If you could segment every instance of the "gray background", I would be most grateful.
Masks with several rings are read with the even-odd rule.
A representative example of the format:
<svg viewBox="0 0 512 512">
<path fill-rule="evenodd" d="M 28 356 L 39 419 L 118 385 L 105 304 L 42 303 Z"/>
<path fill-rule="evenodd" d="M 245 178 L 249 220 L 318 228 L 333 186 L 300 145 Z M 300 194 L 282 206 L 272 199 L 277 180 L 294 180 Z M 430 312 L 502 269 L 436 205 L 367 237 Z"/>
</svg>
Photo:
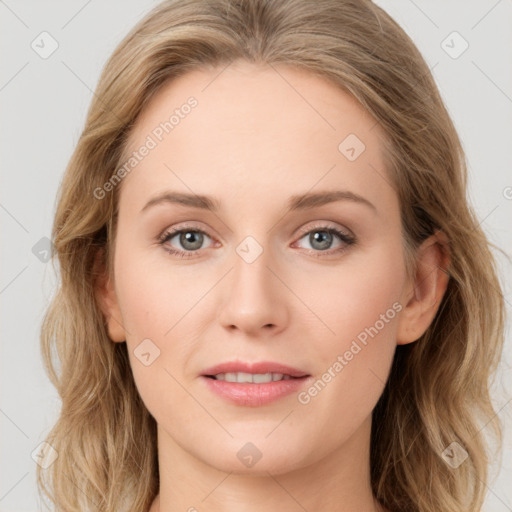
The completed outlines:
<svg viewBox="0 0 512 512">
<path fill-rule="evenodd" d="M 35 463 L 30 456 L 57 418 L 60 401 L 43 370 L 39 350 L 39 331 L 43 314 L 55 287 L 54 271 L 45 261 L 45 237 L 50 237 L 57 188 L 77 140 L 102 66 L 124 34 L 157 2 L 152 0 L 108 1 L 88 0 L 56 1 L 0 0 L 0 97 L 2 112 L 0 147 L 1 157 L 0 220 L 2 232 L 0 287 L 1 315 L 0 393 L 0 512 L 39 511 L 35 480 Z M 415 41 L 431 68 L 466 150 L 470 173 L 469 194 L 484 229 L 492 241 L 510 254 L 512 245 L 512 65 L 512 1 L 377 0 Z M 512 512 L 512 476 L 510 335 L 507 344 L 493 391 L 495 404 L 506 430 L 503 462 L 496 461 L 484 512 Z M 44 30 L 58 43 L 57 51 L 43 59 L 30 45 L 37 44 Z M 510 315 L 510 264 L 503 255 L 497 253 Z M 470 46 L 459 57 L 452 57 L 462 49 L 462 40 L 449 35 L 456 30 Z M 51 39 L 45 39 L 45 50 L 51 49 Z"/>
</svg>

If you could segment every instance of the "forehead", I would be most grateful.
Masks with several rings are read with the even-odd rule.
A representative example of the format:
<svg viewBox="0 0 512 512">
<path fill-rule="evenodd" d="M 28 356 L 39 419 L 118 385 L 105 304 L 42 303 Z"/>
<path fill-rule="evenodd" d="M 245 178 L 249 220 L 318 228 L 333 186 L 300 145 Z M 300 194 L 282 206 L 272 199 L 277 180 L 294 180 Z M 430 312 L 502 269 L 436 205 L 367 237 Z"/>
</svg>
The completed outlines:
<svg viewBox="0 0 512 512">
<path fill-rule="evenodd" d="M 285 192 L 303 192 L 317 185 L 324 189 L 340 185 L 370 196 L 393 193 L 385 176 L 381 143 L 385 136 L 376 120 L 349 94 L 334 84 L 305 70 L 286 66 L 259 65 L 238 61 L 225 66 L 193 70 L 167 83 L 150 101 L 138 119 L 128 141 L 125 159 L 144 145 L 152 146 L 122 182 L 123 194 L 134 200 L 169 187 L 186 191 L 233 198 L 241 193 L 279 197 Z"/>
</svg>

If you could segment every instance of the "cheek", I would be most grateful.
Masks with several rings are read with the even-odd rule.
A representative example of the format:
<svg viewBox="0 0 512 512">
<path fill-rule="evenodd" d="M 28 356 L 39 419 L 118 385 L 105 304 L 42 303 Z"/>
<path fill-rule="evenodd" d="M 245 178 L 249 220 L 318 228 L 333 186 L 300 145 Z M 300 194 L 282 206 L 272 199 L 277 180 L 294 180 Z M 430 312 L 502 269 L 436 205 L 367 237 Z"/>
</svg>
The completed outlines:
<svg viewBox="0 0 512 512">
<path fill-rule="evenodd" d="M 160 276 L 154 276 L 149 268 L 142 273 L 137 266 L 131 266 L 126 260 L 125 271 L 118 284 L 119 294 L 122 298 L 120 305 L 126 332 L 126 342 L 133 376 L 137 390 L 147 409 L 158 422 L 165 421 L 163 414 L 174 408 L 180 409 L 182 402 L 186 397 L 178 382 L 182 382 L 182 376 L 178 374 L 173 366 L 182 367 L 187 354 L 180 354 L 182 347 L 176 343 L 169 343 L 177 334 L 178 329 L 172 329 L 183 313 L 179 307 L 180 302 L 176 296 L 171 297 Z"/>
<path fill-rule="evenodd" d="M 133 376 L 140 395 L 149 411 L 157 418 L 162 405 L 162 390 L 166 390 L 164 396 L 172 396 L 174 406 L 187 398 L 186 394 L 178 383 L 183 380 L 181 372 L 187 363 L 192 347 L 187 341 L 193 333 L 193 328 L 197 321 L 191 309 L 204 293 L 204 287 L 190 276 L 165 264 L 165 256 L 159 255 L 156 262 L 153 254 L 159 251 L 155 249 L 149 257 L 146 249 L 139 251 L 133 248 L 134 242 L 120 240 L 115 260 L 116 278 L 116 289 L 124 327 L 126 332 L 126 340 Z M 130 251 L 125 249 L 132 244 Z"/>
<path fill-rule="evenodd" d="M 315 354 L 320 362 L 317 377 L 320 381 L 311 392 L 307 392 L 302 403 L 314 400 L 320 408 L 324 406 L 339 411 L 353 411 L 355 424 L 368 414 L 376 403 L 384 387 L 396 347 L 396 332 L 399 315 L 404 306 L 399 301 L 405 277 L 401 249 L 389 244 L 370 251 L 363 257 L 351 259 L 331 273 L 321 293 L 317 280 L 309 292 L 322 320 L 329 327 L 318 346 Z"/>
<path fill-rule="evenodd" d="M 334 349 L 340 349 L 358 335 L 376 324 L 383 338 L 392 338 L 399 311 L 405 306 L 398 303 L 405 283 L 405 271 L 401 247 L 398 242 L 396 247 L 392 244 L 384 244 L 374 247 L 370 250 L 353 254 L 338 266 L 332 267 L 326 272 L 317 275 L 312 283 L 310 277 L 304 278 L 303 294 L 328 329 L 325 329 L 325 340 L 331 340 L 327 345 Z"/>
<path fill-rule="evenodd" d="M 118 255 L 116 253 L 116 286 L 120 308 L 122 313 L 125 326 L 134 343 L 139 338 L 152 338 L 164 340 L 168 332 L 173 326 L 185 313 L 184 305 L 190 304 L 196 298 L 197 292 L 193 279 L 184 279 L 181 272 L 166 263 L 164 250 L 156 247 L 139 249 L 135 242 L 127 239 L 126 242 L 120 241 Z"/>
</svg>

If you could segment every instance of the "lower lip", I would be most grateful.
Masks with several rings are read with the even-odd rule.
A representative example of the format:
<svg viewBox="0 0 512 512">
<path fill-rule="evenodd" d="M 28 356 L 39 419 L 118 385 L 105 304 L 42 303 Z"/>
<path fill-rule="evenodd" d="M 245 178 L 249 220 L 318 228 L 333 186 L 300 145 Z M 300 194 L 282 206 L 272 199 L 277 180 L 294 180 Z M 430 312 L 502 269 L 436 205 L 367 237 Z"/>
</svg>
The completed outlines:
<svg viewBox="0 0 512 512">
<path fill-rule="evenodd" d="M 270 403 L 290 394 L 298 392 L 311 377 L 294 378 L 287 380 L 275 381 L 267 383 L 244 383 L 230 382 L 219 380 L 204 376 L 200 376 L 206 383 L 210 390 L 225 399 L 239 405 L 253 407 L 261 406 Z"/>
</svg>

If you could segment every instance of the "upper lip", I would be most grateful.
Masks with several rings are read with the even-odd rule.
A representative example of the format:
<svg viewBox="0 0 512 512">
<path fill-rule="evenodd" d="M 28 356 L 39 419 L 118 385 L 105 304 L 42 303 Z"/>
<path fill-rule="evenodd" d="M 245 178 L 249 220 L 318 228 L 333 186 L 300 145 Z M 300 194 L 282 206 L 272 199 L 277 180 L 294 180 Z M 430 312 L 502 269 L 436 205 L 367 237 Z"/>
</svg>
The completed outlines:
<svg viewBox="0 0 512 512">
<path fill-rule="evenodd" d="M 202 372 L 202 375 L 211 376 L 223 373 L 237 373 L 241 372 L 255 374 L 278 373 L 295 377 L 299 377 L 308 376 L 308 374 L 301 370 L 281 363 L 264 361 L 260 362 L 251 362 L 231 361 L 218 364 L 207 369 Z"/>
</svg>

